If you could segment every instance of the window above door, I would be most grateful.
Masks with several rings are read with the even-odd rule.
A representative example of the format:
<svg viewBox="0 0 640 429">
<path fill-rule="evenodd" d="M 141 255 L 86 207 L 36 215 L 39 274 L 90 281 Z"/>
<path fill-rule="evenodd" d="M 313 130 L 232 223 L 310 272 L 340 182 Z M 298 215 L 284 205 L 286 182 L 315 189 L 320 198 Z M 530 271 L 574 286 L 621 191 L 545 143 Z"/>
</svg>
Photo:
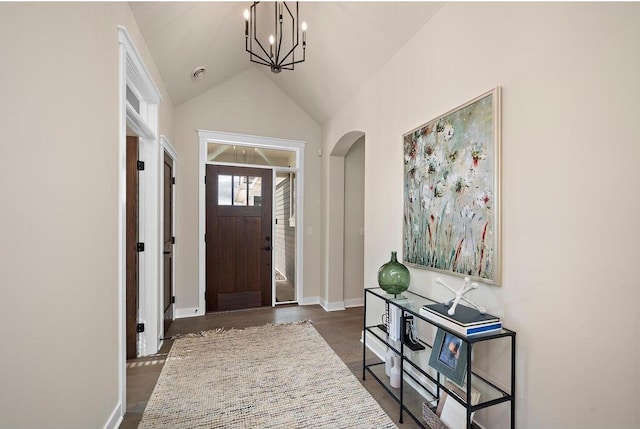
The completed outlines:
<svg viewBox="0 0 640 429">
<path fill-rule="evenodd" d="M 261 148 L 248 146 L 240 146 L 216 143 L 209 142 L 207 146 L 207 161 L 212 162 L 253 165 L 260 165 L 278 167 L 285 167 L 296 168 L 296 152 L 287 150 Z"/>
</svg>

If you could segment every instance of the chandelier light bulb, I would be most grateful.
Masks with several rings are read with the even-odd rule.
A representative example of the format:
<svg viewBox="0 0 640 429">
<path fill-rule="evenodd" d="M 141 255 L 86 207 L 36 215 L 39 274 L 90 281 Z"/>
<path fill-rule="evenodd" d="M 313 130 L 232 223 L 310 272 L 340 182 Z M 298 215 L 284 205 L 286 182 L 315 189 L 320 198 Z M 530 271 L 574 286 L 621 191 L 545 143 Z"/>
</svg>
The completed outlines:
<svg viewBox="0 0 640 429">
<path fill-rule="evenodd" d="M 306 22 L 302 22 L 301 27 L 302 31 L 305 32 L 307 31 L 307 26 Z"/>
<path fill-rule="evenodd" d="M 269 48 L 269 57 L 272 58 L 273 58 L 273 48 L 275 40 L 274 36 L 272 35 L 270 35 L 269 40 L 270 45 Z"/>
<path fill-rule="evenodd" d="M 248 9 L 245 9 L 244 12 L 244 19 L 248 21 L 250 17 L 250 13 Z"/>
</svg>

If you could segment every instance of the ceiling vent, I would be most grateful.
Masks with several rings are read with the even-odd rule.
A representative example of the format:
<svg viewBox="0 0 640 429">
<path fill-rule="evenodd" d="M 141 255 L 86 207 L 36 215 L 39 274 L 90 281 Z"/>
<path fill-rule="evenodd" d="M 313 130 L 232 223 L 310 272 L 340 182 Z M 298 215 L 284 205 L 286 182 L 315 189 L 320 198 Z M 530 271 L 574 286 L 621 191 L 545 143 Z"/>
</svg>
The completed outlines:
<svg viewBox="0 0 640 429">
<path fill-rule="evenodd" d="M 192 76 L 194 80 L 198 80 L 199 79 L 205 74 L 206 70 L 203 66 L 199 66 L 194 69 L 192 73 Z"/>
</svg>

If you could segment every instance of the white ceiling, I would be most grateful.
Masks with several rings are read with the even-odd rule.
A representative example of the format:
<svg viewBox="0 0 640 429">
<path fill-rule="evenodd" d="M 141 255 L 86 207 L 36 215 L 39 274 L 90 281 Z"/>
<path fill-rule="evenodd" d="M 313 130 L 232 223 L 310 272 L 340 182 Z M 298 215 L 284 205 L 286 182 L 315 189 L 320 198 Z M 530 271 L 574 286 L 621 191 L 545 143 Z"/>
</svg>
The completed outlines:
<svg viewBox="0 0 640 429">
<path fill-rule="evenodd" d="M 294 71 L 283 71 L 277 75 L 272 73 L 268 67 L 251 63 L 245 49 L 243 12 L 252 2 L 130 2 L 130 6 L 151 52 L 172 100 L 177 106 L 251 67 L 259 69 L 315 120 L 320 124 L 328 119 L 439 10 L 443 3 L 427 2 L 300 2 L 300 20 L 308 23 L 306 61 L 296 66 Z M 207 73 L 197 81 L 191 78 L 192 71 L 198 66 L 206 67 Z"/>
</svg>

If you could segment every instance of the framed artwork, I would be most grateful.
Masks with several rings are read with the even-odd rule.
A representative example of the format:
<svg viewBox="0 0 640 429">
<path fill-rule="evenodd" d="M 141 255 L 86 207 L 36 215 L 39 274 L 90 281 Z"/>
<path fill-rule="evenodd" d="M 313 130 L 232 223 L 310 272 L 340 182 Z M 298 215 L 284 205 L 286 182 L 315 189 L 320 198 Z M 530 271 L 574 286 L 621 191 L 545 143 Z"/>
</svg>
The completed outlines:
<svg viewBox="0 0 640 429">
<path fill-rule="evenodd" d="M 500 137 L 501 95 L 500 86 L 450 111 L 403 135 L 404 149 L 404 203 L 403 250 L 404 262 L 410 265 L 478 280 L 488 284 L 499 285 L 501 280 L 500 217 Z"/>
<path fill-rule="evenodd" d="M 438 328 L 429 360 L 429 366 L 435 369 L 457 385 L 462 386 L 466 376 L 467 360 L 467 343 L 458 337 L 441 329 Z"/>
</svg>

